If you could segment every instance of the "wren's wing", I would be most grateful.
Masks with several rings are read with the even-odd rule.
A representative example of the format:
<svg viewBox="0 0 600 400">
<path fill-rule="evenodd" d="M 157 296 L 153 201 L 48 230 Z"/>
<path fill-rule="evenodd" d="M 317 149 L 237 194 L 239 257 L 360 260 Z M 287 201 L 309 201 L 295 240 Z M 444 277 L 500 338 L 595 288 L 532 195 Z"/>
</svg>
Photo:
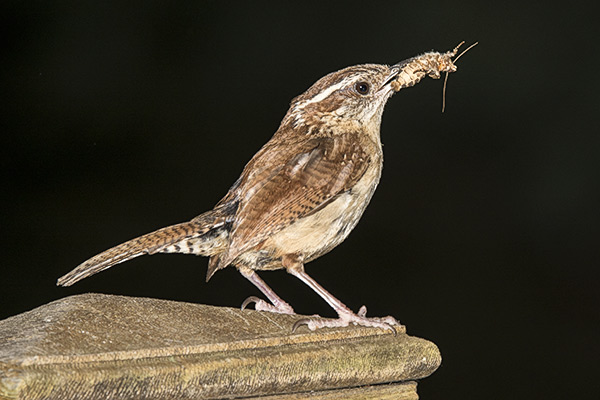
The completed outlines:
<svg viewBox="0 0 600 400">
<path fill-rule="evenodd" d="M 246 167 L 242 175 L 240 184 L 235 190 L 240 203 L 234 220 L 229 249 L 221 258 L 216 269 L 223 268 L 244 252 L 258 245 L 270 236 L 288 226 L 298 219 L 310 215 L 325 206 L 339 194 L 349 190 L 363 175 L 370 161 L 355 133 L 331 137 L 313 138 L 297 143 L 276 143 L 266 145 Z"/>
</svg>

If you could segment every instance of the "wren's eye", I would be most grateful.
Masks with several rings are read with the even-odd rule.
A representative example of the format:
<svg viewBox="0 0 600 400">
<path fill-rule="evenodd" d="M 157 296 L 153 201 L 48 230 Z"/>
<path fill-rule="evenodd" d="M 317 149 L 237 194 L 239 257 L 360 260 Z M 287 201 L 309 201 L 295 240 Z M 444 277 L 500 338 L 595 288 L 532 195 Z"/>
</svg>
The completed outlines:
<svg viewBox="0 0 600 400">
<path fill-rule="evenodd" d="M 370 90 L 370 86 L 369 83 L 365 82 L 359 82 L 355 84 L 355 91 L 362 95 L 366 95 L 368 94 Z"/>
</svg>

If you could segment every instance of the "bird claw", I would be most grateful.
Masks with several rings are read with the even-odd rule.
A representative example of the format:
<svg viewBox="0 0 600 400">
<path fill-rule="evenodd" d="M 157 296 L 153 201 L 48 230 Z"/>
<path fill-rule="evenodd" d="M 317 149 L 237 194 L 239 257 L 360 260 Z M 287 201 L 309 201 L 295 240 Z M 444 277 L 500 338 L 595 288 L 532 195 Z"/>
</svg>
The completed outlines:
<svg viewBox="0 0 600 400">
<path fill-rule="evenodd" d="M 356 314 L 361 317 L 366 317 L 367 309 L 365 305 L 363 305 Z"/>
<path fill-rule="evenodd" d="M 350 324 L 384 329 L 389 331 L 395 336 L 397 333 L 396 327 L 401 327 L 402 325 L 394 318 L 390 316 L 381 318 L 375 317 L 366 317 L 366 307 L 362 306 L 356 314 L 344 311 L 339 313 L 339 317 L 336 319 L 310 318 L 304 318 L 296 321 L 292 327 L 292 332 L 294 332 L 301 326 L 305 325 L 309 330 L 313 331 L 317 329 L 324 328 L 346 327 L 350 325 Z"/>
<path fill-rule="evenodd" d="M 243 310 L 252 303 L 254 303 L 254 309 L 257 311 L 265 311 L 283 314 L 295 314 L 293 308 L 288 304 L 284 302 L 279 303 L 276 305 L 269 303 L 266 301 L 255 296 L 250 296 L 246 299 L 245 299 L 241 306 L 242 311 Z"/>
</svg>

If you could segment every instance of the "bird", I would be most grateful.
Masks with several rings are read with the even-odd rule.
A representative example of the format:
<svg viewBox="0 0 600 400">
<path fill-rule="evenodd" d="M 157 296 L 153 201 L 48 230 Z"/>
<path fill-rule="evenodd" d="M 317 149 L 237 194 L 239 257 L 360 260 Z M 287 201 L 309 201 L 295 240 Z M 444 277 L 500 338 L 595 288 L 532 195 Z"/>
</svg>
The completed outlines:
<svg viewBox="0 0 600 400">
<path fill-rule="evenodd" d="M 383 111 L 390 97 L 401 89 L 416 84 L 425 76 L 439 79 L 441 71 L 447 73 L 457 71 L 453 61 L 459 46 L 446 53 L 432 52 L 413 57 L 391 66 L 383 64 L 364 64 L 352 66 L 327 74 L 294 99 L 274 135 L 247 163 L 240 176 L 216 206 L 189 221 L 165 227 L 113 247 L 87 260 L 58 280 L 57 285 L 68 286 L 117 264 L 145 254 L 176 253 L 200 255 L 209 257 L 206 281 L 224 267 L 233 266 L 263 293 L 267 300 L 251 295 L 242 305 L 242 309 L 253 303 L 255 310 L 295 315 L 294 309 L 271 289 L 258 275 L 258 271 L 284 269 L 310 287 L 336 311 L 338 318 L 309 317 L 298 319 L 292 330 L 304 325 L 309 329 L 345 327 L 351 324 L 393 330 L 401 324 L 393 317 L 367 317 L 365 305 L 356 314 L 305 272 L 305 264 L 327 253 L 344 241 L 357 224 L 370 201 L 380 180 L 383 164 L 383 155 L 380 129 Z"/>
</svg>

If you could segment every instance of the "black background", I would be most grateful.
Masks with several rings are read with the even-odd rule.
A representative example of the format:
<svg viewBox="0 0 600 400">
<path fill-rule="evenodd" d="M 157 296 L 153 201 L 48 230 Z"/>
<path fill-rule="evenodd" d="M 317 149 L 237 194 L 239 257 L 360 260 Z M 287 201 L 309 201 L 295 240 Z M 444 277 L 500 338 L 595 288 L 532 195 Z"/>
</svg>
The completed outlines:
<svg viewBox="0 0 600 400">
<path fill-rule="evenodd" d="M 354 310 L 366 303 L 370 315 L 394 315 L 408 327 L 408 332 L 436 342 L 445 360 L 438 371 L 419 385 L 421 398 L 597 398 L 598 393 L 600 152 L 598 55 L 595 13 L 575 3 L 469 2 L 51 2 L 4 2 L 1 7 L 1 99 L 2 150 L 0 314 L 1 319 L 69 295 L 90 292 L 152 297 L 236 307 L 257 290 L 232 268 L 221 271 L 205 284 L 206 259 L 180 255 L 159 255 L 136 259 L 67 288 L 54 287 L 57 278 L 99 251 L 153 229 L 187 220 L 212 207 L 228 189 L 252 155 L 274 133 L 291 99 L 328 72 L 363 62 L 393 63 L 429 50 L 448 51 L 462 40 L 481 43 L 458 61 L 459 70 L 449 78 L 446 113 L 440 113 L 442 82 L 429 79 L 392 97 L 387 106 L 381 130 L 386 161 L 380 186 L 355 232 L 333 252 L 307 265 L 308 272 Z M 262 273 L 263 278 L 300 313 L 334 315 L 314 293 L 283 271 Z"/>
</svg>

